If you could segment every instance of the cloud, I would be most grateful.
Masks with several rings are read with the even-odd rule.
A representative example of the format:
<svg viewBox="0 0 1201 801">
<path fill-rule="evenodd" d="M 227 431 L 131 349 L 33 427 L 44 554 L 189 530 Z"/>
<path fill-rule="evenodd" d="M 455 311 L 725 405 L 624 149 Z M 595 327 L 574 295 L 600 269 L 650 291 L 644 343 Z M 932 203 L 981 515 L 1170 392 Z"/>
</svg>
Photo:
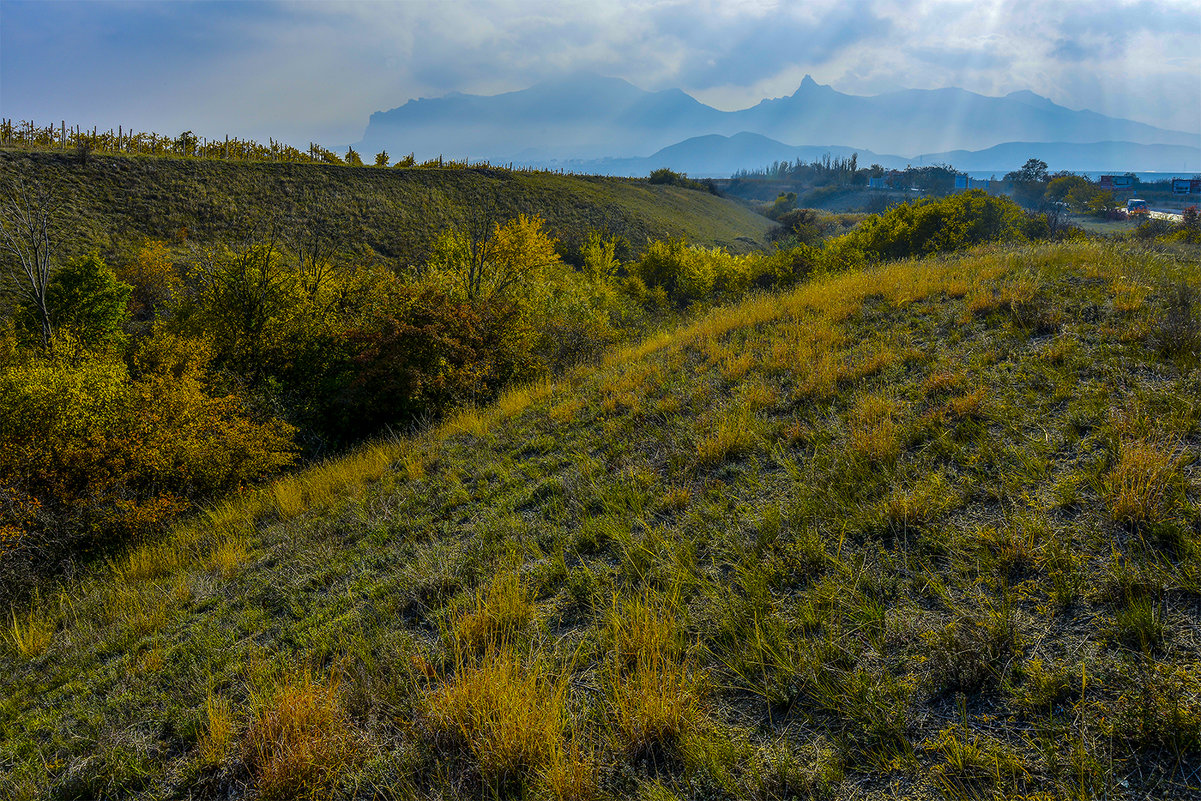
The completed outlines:
<svg viewBox="0 0 1201 801">
<path fill-rule="evenodd" d="M 1193 0 L 1148 2 L 1000 0 L 982 3 L 953 0 L 813 0 L 803 3 L 767 0 L 460 0 L 380 2 L 32 2 L 5 0 L 0 5 L 0 113 L 14 118 L 57 119 L 171 132 L 190 128 L 210 135 L 271 136 L 303 145 L 310 139 L 332 144 L 357 140 L 371 112 L 400 106 L 410 98 L 458 91 L 489 94 L 522 87 L 578 69 L 621 77 L 647 89 L 678 87 L 725 108 L 746 107 L 766 96 L 792 93 L 806 72 L 842 91 L 857 93 L 954 85 L 992 95 L 1027 88 L 1071 107 L 1088 107 L 1173 128 L 1201 130 L 1201 38 Z"/>
<path fill-rule="evenodd" d="M 876 15 L 867 3 L 837 5 L 818 14 L 801 14 L 783 7 L 758 16 L 742 15 L 728 20 L 720 16 L 702 17 L 703 25 L 695 23 L 676 33 L 680 21 L 677 8 L 658 16 L 657 27 L 661 36 L 676 38 L 687 55 L 674 75 L 688 87 L 703 89 L 721 85 L 752 86 L 758 81 L 777 75 L 786 68 L 800 66 L 811 69 L 827 64 L 852 47 L 883 38 L 892 27 L 891 22 Z"/>
</svg>

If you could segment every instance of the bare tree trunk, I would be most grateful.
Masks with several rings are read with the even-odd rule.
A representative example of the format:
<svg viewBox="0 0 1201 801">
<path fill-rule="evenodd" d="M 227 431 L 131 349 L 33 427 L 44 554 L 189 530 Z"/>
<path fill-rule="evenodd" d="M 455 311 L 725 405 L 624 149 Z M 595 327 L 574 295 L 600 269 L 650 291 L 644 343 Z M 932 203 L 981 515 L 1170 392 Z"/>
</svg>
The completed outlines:
<svg viewBox="0 0 1201 801">
<path fill-rule="evenodd" d="M 30 187 L 18 179 L 0 201 L 0 252 L 8 255 L 5 267 L 18 292 L 34 307 L 39 317 L 43 347 L 51 349 L 53 331 L 47 296 L 56 239 L 59 229 L 59 202 L 44 185 L 36 184 Z"/>
</svg>

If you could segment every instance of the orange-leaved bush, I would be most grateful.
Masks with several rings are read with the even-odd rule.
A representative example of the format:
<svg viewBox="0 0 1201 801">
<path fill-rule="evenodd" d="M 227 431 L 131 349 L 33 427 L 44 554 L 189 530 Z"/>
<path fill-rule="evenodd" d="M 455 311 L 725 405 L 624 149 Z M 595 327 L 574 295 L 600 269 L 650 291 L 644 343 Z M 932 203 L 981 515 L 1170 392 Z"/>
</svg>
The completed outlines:
<svg viewBox="0 0 1201 801">
<path fill-rule="evenodd" d="M 206 384 L 201 345 L 184 341 L 158 350 L 175 351 L 174 356 L 152 355 L 148 346 L 134 359 L 135 373 L 115 356 L 88 352 L 63 336 L 50 354 L 31 353 L 0 366 L 0 441 L 10 444 L 0 451 L 0 531 L 6 532 L 0 550 L 0 559 L 20 551 L 50 555 L 140 534 L 164 523 L 196 501 L 212 497 L 257 480 L 289 464 L 293 460 L 292 427 L 275 419 L 257 419 L 237 396 L 213 390 Z"/>
</svg>

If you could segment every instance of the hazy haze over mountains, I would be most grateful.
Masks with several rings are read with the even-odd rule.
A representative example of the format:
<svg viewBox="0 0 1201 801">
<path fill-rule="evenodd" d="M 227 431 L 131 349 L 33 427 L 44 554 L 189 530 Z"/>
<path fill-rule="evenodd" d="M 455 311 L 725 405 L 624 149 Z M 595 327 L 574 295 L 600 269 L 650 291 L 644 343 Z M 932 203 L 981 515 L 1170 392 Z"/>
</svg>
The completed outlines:
<svg viewBox="0 0 1201 801">
<path fill-rule="evenodd" d="M 662 167 L 684 172 L 693 177 L 727 177 L 743 169 L 755 169 L 779 161 L 808 163 L 825 157 L 846 158 L 857 153 L 860 166 L 878 164 L 889 169 L 902 169 L 908 166 L 947 164 L 966 172 L 994 172 L 999 176 L 1018 167 L 1030 158 L 1038 158 L 1048 163 L 1054 171 L 1175 172 L 1189 174 L 1201 171 L 1201 148 L 1181 145 L 1148 145 L 1126 142 L 1069 143 L 1043 142 L 1009 142 L 979 151 L 961 150 L 919 154 L 910 158 L 846 146 L 790 146 L 761 135 L 743 132 L 730 137 L 714 134 L 690 138 L 662 149 L 647 157 L 561 160 L 545 163 L 579 173 L 639 176 Z"/>
<path fill-rule="evenodd" d="M 1064 143 L 1112 143 L 1074 154 L 1099 159 L 1104 163 L 1074 166 L 1069 169 L 1109 169 L 1111 156 L 1128 152 L 1124 143 L 1175 146 L 1169 150 L 1140 148 L 1129 169 L 1197 169 L 1200 136 L 1084 111 L 1071 110 L 1026 90 L 994 98 L 956 88 L 899 91 L 873 96 L 846 95 L 806 77 L 793 95 L 765 100 L 738 111 L 719 111 L 676 89 L 648 93 L 623 80 L 579 72 L 518 91 L 489 96 L 454 93 L 438 98 L 412 100 L 398 108 L 373 114 L 358 147 L 363 152 L 415 153 L 420 160 L 438 156 L 527 163 L 572 162 L 581 167 L 604 158 L 635 163 L 666 148 L 682 148 L 703 161 L 700 151 L 708 150 L 712 169 L 692 167 L 694 172 L 724 172 L 733 162 L 748 168 L 780 158 L 804 158 L 809 150 L 834 153 L 858 149 L 865 163 L 880 153 L 879 163 L 933 159 L 953 151 L 980 151 L 1011 143 L 1041 143 L 1050 153 Z M 1011 153 L 1003 147 L 980 158 L 959 152 L 964 169 L 999 169 L 1011 163 Z M 1074 149 L 1058 148 L 1066 156 Z"/>
</svg>

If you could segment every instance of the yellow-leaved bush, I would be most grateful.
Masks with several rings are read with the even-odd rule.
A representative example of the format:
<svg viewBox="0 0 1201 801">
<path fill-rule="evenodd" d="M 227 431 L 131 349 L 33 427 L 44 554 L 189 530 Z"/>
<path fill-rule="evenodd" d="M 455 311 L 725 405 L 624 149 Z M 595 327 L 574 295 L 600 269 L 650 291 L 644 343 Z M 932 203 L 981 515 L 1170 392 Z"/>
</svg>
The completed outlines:
<svg viewBox="0 0 1201 801">
<path fill-rule="evenodd" d="M 0 365 L 0 489 L 0 561 L 19 552 L 50 554 L 140 534 L 166 522 L 195 502 L 236 489 L 282 468 L 293 460 L 292 427 L 274 418 L 257 419 L 238 396 L 212 389 L 206 381 L 205 350 L 201 344 L 160 334 L 150 338 L 131 360 L 134 370 L 114 354 L 89 352 L 62 338 L 51 353 L 34 352 Z"/>
</svg>

